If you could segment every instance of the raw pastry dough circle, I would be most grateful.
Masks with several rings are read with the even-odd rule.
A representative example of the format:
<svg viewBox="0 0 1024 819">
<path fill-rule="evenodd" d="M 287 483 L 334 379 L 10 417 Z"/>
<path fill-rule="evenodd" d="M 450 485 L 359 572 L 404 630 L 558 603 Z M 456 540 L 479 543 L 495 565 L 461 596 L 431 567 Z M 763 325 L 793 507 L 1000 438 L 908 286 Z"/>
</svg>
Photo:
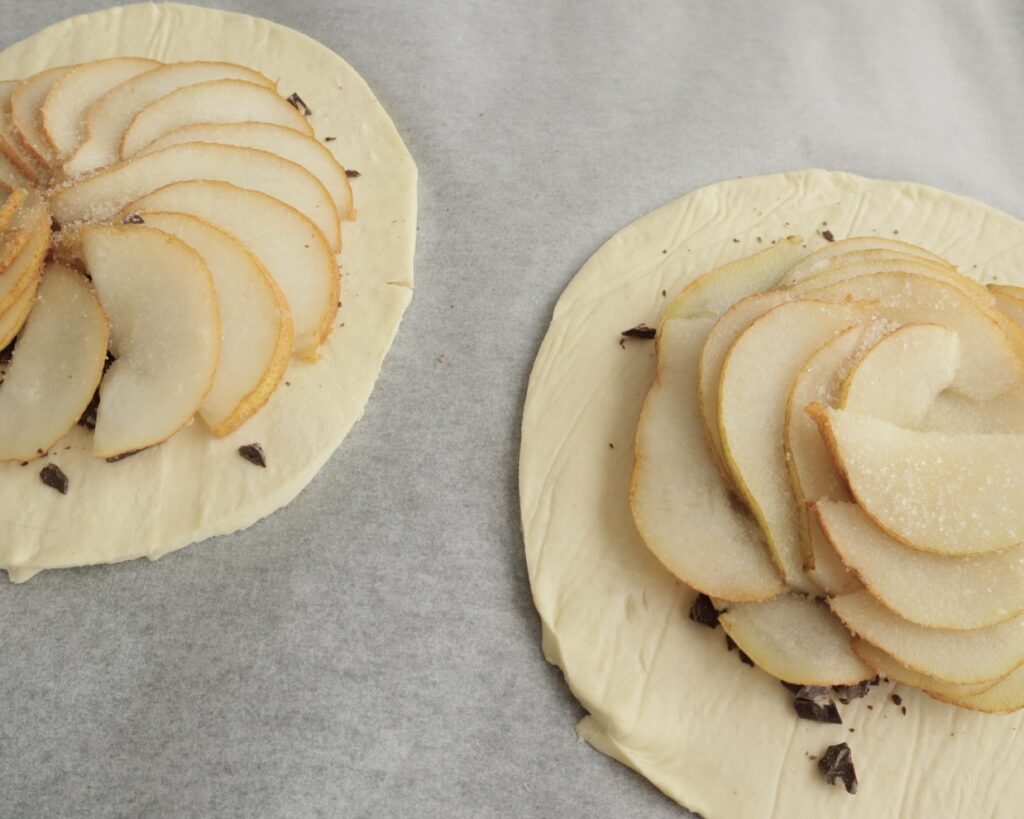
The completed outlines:
<svg viewBox="0 0 1024 819">
<path fill-rule="evenodd" d="M 42 569 L 120 561 L 142 556 L 154 559 L 196 541 L 244 528 L 291 501 L 312 479 L 360 417 L 411 296 L 416 225 L 416 167 L 393 124 L 362 78 L 339 56 L 307 36 L 277 24 L 245 15 L 178 4 L 163 3 L 117 7 L 64 20 L 0 52 L 0 77 L 17 79 L 51 66 L 117 56 L 142 56 L 164 61 L 219 60 L 247 64 L 277 81 L 284 96 L 297 92 L 314 111 L 310 119 L 319 137 L 337 137 L 327 144 L 345 166 L 363 174 L 354 184 L 358 219 L 343 226 L 342 307 L 320 362 L 312 365 L 293 360 L 282 384 L 264 409 L 234 434 L 216 440 L 199 420 L 162 445 L 112 465 L 92 459 L 90 438 L 78 427 L 50 455 L 70 478 L 70 493 L 64 497 L 42 485 L 37 474 L 46 461 L 0 466 L 0 565 L 13 581 L 23 581 Z M 253 466 L 236 454 L 239 445 L 261 442 L 269 461 L 266 471 Z"/>
<path fill-rule="evenodd" d="M 723 633 L 698 626 L 686 618 L 694 593 L 671 576 L 645 547 L 633 525 L 627 499 L 639 408 L 655 374 L 655 349 L 651 342 L 629 341 L 620 350 L 619 333 L 641 322 L 654 326 L 671 298 L 695 276 L 759 250 L 774 239 L 797 233 L 817 247 L 826 226 L 837 238 L 874 233 L 918 244 L 945 257 L 979 280 L 1024 283 L 1024 223 L 979 202 L 918 184 L 872 180 L 846 174 L 813 170 L 725 182 L 699 190 L 643 217 L 613 236 L 585 265 L 562 294 L 532 372 L 524 413 L 520 466 L 520 494 L 526 554 L 534 601 L 542 619 L 544 656 L 562 668 L 571 690 L 589 712 L 577 728 L 581 736 L 601 751 L 634 768 L 677 802 L 706 817 L 907 816 L 1012 817 L 1024 802 L 1024 713 L 996 717 L 939 704 L 915 689 L 898 687 L 907 715 L 889 700 L 893 684 L 881 683 L 868 698 L 841 707 L 844 725 L 823 725 L 796 719 L 788 692 L 768 674 L 745 666 L 723 648 Z M 810 756 L 844 740 L 850 744 L 861 784 L 855 797 L 825 783 Z"/>
</svg>

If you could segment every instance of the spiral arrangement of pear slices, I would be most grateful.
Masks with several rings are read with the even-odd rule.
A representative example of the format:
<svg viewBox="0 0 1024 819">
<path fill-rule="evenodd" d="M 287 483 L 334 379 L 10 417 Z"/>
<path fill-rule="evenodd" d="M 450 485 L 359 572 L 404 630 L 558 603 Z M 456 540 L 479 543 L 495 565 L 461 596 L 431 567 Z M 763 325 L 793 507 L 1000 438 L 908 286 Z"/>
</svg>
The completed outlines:
<svg viewBox="0 0 1024 819">
<path fill-rule="evenodd" d="M 648 547 L 677 578 L 714 600 L 724 630 L 759 667 L 786 682 L 807 685 L 848 685 L 880 674 L 961 707 L 1003 713 L 1024 708 L 1024 288 L 980 285 L 928 250 L 870 236 L 832 242 L 810 254 L 797 237 L 788 237 L 758 254 L 707 273 L 682 291 L 666 310 L 657 333 L 658 373 L 639 418 L 630 502 L 636 524 Z"/>
<path fill-rule="evenodd" d="M 271 399 L 293 357 L 313 362 L 330 334 L 340 303 L 339 254 L 343 221 L 356 218 L 349 178 L 331 151 L 318 140 L 301 99 L 281 96 L 274 81 L 245 66 L 219 62 L 162 63 L 144 58 L 115 58 L 49 69 L 23 79 L 0 82 L 0 348 L 12 348 L 0 374 L 0 460 L 25 462 L 48 453 L 79 420 L 98 392 L 93 454 L 109 460 L 164 442 L 198 415 L 215 437 L 236 431 Z"/>
</svg>

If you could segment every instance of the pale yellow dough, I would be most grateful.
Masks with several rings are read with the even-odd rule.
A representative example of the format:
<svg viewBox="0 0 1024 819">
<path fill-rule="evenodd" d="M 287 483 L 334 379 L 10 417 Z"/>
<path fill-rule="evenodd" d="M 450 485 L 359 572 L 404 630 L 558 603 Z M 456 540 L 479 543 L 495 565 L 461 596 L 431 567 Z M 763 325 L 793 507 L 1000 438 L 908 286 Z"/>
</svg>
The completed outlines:
<svg viewBox="0 0 1024 819">
<path fill-rule="evenodd" d="M 67 497 L 42 486 L 38 472 L 47 461 L 0 466 L 0 563 L 13 581 L 23 581 L 43 569 L 120 561 L 143 556 L 156 558 L 194 542 L 244 528 L 288 503 L 310 482 L 361 415 L 411 295 L 416 224 L 416 167 L 391 121 L 362 78 L 335 53 L 301 33 L 259 18 L 197 7 L 164 3 L 118 7 L 66 20 L 0 52 L 0 78 L 22 78 L 50 66 L 118 56 L 141 56 L 163 61 L 216 60 L 239 62 L 277 80 L 284 96 L 297 91 L 314 111 L 310 121 L 319 137 L 337 137 L 327 145 L 345 166 L 362 172 L 354 187 L 359 220 L 344 224 L 342 306 L 330 340 L 316 365 L 293 360 L 282 384 L 266 407 L 236 433 L 216 440 L 199 420 L 162 445 L 112 465 L 92 458 L 90 437 L 79 427 L 51 453 L 50 461 L 59 465 L 71 480 Z M 256 468 L 236 454 L 239 445 L 261 442 L 269 462 L 266 470 Z"/>
<path fill-rule="evenodd" d="M 521 506 L 528 568 L 547 658 L 561 667 L 574 694 L 590 713 L 577 727 L 581 736 L 601 751 L 634 768 L 676 801 L 710 819 L 742 817 L 1017 817 L 1024 802 L 1024 715 L 989 716 L 944 705 L 911 688 L 897 687 L 908 710 L 905 716 L 887 699 L 894 686 L 883 683 L 866 699 L 841 707 L 844 726 L 818 724 L 796 719 L 789 694 L 773 677 L 743 665 L 723 647 L 724 634 L 695 625 L 686 618 L 694 593 L 669 574 L 646 548 L 633 526 L 627 499 L 638 413 L 655 371 L 654 344 L 630 341 L 620 350 L 618 333 L 641 322 L 654 326 L 674 295 L 694 277 L 763 248 L 765 243 L 792 234 L 803 234 L 812 248 L 824 243 L 817 231 L 827 228 L 838 238 L 872 233 L 921 245 L 983 281 L 1024 282 L 1024 223 L 980 203 L 918 184 L 877 181 L 819 170 L 724 182 L 697 191 L 638 220 L 610 239 L 586 264 L 562 295 L 532 373 L 524 415 L 520 467 Z M 855 797 L 825 783 L 810 756 L 844 740 L 850 744 L 861 785 Z"/>
</svg>

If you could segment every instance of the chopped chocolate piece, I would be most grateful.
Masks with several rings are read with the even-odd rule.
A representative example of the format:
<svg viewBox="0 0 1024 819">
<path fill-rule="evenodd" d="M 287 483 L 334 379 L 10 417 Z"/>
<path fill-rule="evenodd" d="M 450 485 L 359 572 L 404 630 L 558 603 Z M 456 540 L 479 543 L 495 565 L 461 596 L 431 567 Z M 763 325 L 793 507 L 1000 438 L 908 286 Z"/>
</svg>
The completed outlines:
<svg viewBox="0 0 1024 819">
<path fill-rule="evenodd" d="M 133 456 L 145 450 L 143 449 L 125 452 L 105 459 L 107 463 L 115 463 Z"/>
<path fill-rule="evenodd" d="M 892 694 L 891 697 L 892 702 L 897 706 L 902 705 L 902 699 L 900 695 L 896 694 Z"/>
<path fill-rule="evenodd" d="M 128 216 L 124 220 L 124 224 L 145 224 L 144 220 L 142 216 L 138 214 L 133 214 Z"/>
<path fill-rule="evenodd" d="M 332 142 L 336 140 L 337 138 L 333 136 L 328 136 L 323 140 L 326 142 Z"/>
<path fill-rule="evenodd" d="M 851 750 L 845 742 L 835 745 L 829 746 L 818 762 L 818 768 L 824 776 L 827 783 L 831 785 L 835 783 L 837 779 L 842 781 L 848 794 L 856 794 L 858 787 L 858 782 L 853 763 Z"/>
<path fill-rule="evenodd" d="M 689 611 L 689 619 L 701 625 L 714 629 L 719 625 L 718 612 L 707 595 L 703 594 L 699 594 L 692 605 Z M 608 445 L 612 448 L 612 443 Z"/>
<path fill-rule="evenodd" d="M 631 338 L 648 340 L 656 338 L 656 329 L 642 323 L 638 325 L 622 332 L 621 336 L 625 338 Z"/>
<path fill-rule="evenodd" d="M 301 113 L 305 116 L 310 116 L 313 112 L 303 100 L 298 93 L 293 93 L 287 98 L 287 102 L 289 103 Z"/>
<path fill-rule="evenodd" d="M 901 706 L 901 711 L 902 715 L 906 715 L 907 713 L 907 709 L 905 705 L 903 706 Z"/>
<path fill-rule="evenodd" d="M 745 664 L 751 667 L 754 667 L 754 663 L 747 654 L 741 650 L 728 634 L 726 636 L 726 646 L 728 651 L 732 651 L 735 649 L 738 653 L 739 659 Z"/>
<path fill-rule="evenodd" d="M 100 399 L 100 394 L 98 388 L 78 421 L 78 425 L 82 426 L 90 430 L 95 430 Z"/>
<path fill-rule="evenodd" d="M 357 178 L 361 176 L 361 172 L 357 170 L 350 169 L 346 169 L 345 173 L 346 177 L 351 178 Z"/>
<path fill-rule="evenodd" d="M 56 219 L 51 216 L 51 232 L 59 232 L 61 229 L 61 225 Z"/>
<path fill-rule="evenodd" d="M 830 230 L 824 230 L 821 234 L 824 239 L 829 242 L 834 242 L 835 238 Z"/>
<path fill-rule="evenodd" d="M 856 699 L 863 698 L 869 693 L 871 680 L 864 680 L 854 685 L 846 685 L 832 686 L 840 702 L 845 705 Z"/>
<path fill-rule="evenodd" d="M 267 464 L 265 454 L 260 443 L 254 443 L 239 447 L 238 452 L 242 457 L 251 463 L 262 468 L 266 468 Z"/>
<path fill-rule="evenodd" d="M 799 717 L 811 721 L 836 724 L 842 724 L 841 717 L 833 700 L 828 695 L 827 689 L 822 686 L 803 686 L 796 694 L 794 700 L 794 708 Z"/>
<path fill-rule="evenodd" d="M 69 480 L 65 473 L 55 464 L 49 464 L 40 471 L 40 478 L 43 483 L 63 495 L 67 495 L 69 484 Z"/>
<path fill-rule="evenodd" d="M 9 363 L 13 355 L 17 339 L 15 338 L 5 347 L 0 352 L 0 364 L 5 364 Z"/>
</svg>

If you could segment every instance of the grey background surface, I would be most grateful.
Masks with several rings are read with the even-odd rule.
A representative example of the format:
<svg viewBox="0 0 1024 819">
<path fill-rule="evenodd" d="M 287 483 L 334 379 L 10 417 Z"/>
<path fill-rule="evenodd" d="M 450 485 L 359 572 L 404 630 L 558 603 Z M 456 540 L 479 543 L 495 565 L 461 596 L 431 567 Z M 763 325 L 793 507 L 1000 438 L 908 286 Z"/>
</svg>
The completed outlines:
<svg viewBox="0 0 1024 819">
<path fill-rule="evenodd" d="M 273 19 L 313 35 L 343 55 L 366 78 L 396 122 L 422 173 L 415 296 L 365 417 L 313 484 L 289 507 L 243 533 L 149 563 L 45 574 L 20 587 L 0 582 L 0 816 L 436 816 L 615 817 L 680 815 L 677 808 L 640 778 L 576 741 L 572 727 L 580 712 L 557 672 L 542 660 L 520 539 L 516 483 L 518 429 L 529 369 L 558 294 L 586 258 L 617 229 L 658 205 L 718 179 L 816 166 L 934 184 L 1024 216 L 1024 5 L 1020 2 L 747 2 L 517 3 L 222 0 L 218 5 Z M 102 7 L 105 3 L 0 0 L 0 49 L 65 16 Z"/>
</svg>

